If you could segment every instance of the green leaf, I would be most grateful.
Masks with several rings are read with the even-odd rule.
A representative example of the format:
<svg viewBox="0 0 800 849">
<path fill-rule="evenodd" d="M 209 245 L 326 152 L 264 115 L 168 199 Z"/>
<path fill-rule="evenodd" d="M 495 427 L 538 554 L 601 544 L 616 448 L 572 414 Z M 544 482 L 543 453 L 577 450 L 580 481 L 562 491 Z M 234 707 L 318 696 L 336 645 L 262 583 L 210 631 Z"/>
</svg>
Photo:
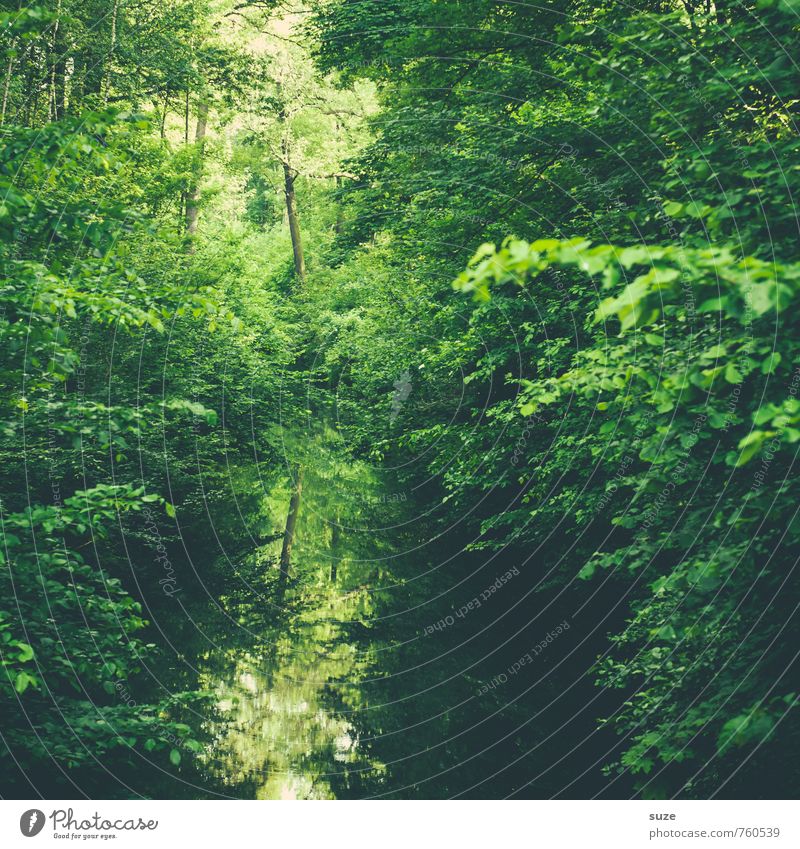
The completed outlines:
<svg viewBox="0 0 800 849">
<path fill-rule="evenodd" d="M 733 362 L 731 362 L 726 366 L 724 375 L 727 382 L 733 384 L 738 384 L 742 382 L 743 378 Z"/>
<path fill-rule="evenodd" d="M 18 642 L 17 647 L 19 650 L 19 654 L 17 660 L 20 662 L 28 662 L 34 658 L 34 652 L 31 646 L 26 643 Z"/>
<path fill-rule="evenodd" d="M 169 754 L 169 760 L 174 766 L 178 766 L 181 762 L 181 754 L 178 750 L 173 748 Z"/>
<path fill-rule="evenodd" d="M 710 207 L 697 201 L 693 201 L 685 206 L 685 212 L 691 217 L 700 219 L 712 209 Z"/>
<path fill-rule="evenodd" d="M 673 626 L 668 624 L 661 627 L 658 631 L 657 636 L 661 639 L 672 641 L 676 639 L 677 635 L 675 630 Z"/>
<path fill-rule="evenodd" d="M 16 675 L 14 682 L 14 688 L 17 693 L 21 694 L 25 692 L 30 685 L 36 686 L 36 679 L 26 672 L 22 671 Z"/>
<path fill-rule="evenodd" d="M 619 255 L 619 262 L 625 269 L 630 268 L 635 265 L 639 265 L 648 264 L 651 260 L 652 254 L 648 247 L 642 246 L 637 246 L 626 248 L 621 251 Z"/>
<path fill-rule="evenodd" d="M 724 311 L 728 305 L 728 299 L 726 295 L 705 300 L 705 301 L 700 304 L 697 311 L 700 313 L 707 313 L 712 312 L 716 313 Z"/>
</svg>

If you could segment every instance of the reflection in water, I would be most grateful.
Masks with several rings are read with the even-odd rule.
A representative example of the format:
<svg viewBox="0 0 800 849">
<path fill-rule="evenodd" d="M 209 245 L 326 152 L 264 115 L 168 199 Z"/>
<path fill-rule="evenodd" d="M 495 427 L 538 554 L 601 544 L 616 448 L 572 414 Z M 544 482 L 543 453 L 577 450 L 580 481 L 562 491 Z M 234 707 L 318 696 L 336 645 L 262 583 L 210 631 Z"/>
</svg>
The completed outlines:
<svg viewBox="0 0 800 849">
<path fill-rule="evenodd" d="M 281 638 L 263 654 L 241 650 L 214 652 L 204 661 L 199 686 L 213 693 L 224 720 L 207 727 L 213 739 L 203 761 L 209 775 L 218 780 L 223 787 L 251 786 L 256 799 L 314 799 L 335 798 L 328 779 L 358 761 L 356 734 L 346 719 L 335 715 L 325 704 L 324 695 L 329 682 L 347 681 L 354 673 L 356 649 L 345 642 L 336 643 L 337 625 L 323 621 L 304 623 L 291 638 Z M 319 608 L 314 612 L 342 618 L 347 614 L 348 599 L 332 597 L 327 609 Z"/>
<path fill-rule="evenodd" d="M 540 574 L 535 564 L 515 570 L 513 580 L 497 581 L 524 558 L 510 550 L 495 558 L 465 549 L 464 528 L 435 518 L 441 495 L 407 497 L 401 485 L 349 456 L 328 437 L 292 447 L 287 468 L 303 468 L 303 484 L 288 578 L 278 578 L 282 539 L 296 482 L 287 472 L 264 493 L 257 546 L 215 592 L 195 609 L 186 601 L 187 616 L 175 623 L 174 645 L 181 645 L 183 660 L 175 664 L 174 689 L 209 692 L 213 706 L 186 719 L 205 749 L 180 770 L 184 795 L 266 799 L 510 797 L 539 798 L 560 794 L 582 799 L 602 791 L 605 779 L 599 768 L 613 740 L 596 731 L 596 717 L 613 711 L 619 695 L 597 692 L 590 670 L 596 656 L 592 641 L 575 641 L 577 627 L 500 686 L 486 689 L 572 611 L 569 595 L 553 593 L 546 604 L 536 597 Z M 608 601 L 601 595 L 586 619 L 599 618 Z M 160 795 L 169 798 L 176 792 L 174 785 Z M 468 616 L 454 615 L 473 604 Z"/>
<path fill-rule="evenodd" d="M 335 711 L 330 703 L 354 700 L 347 693 L 371 663 L 370 652 L 348 640 L 347 628 L 369 618 L 372 609 L 368 588 L 375 579 L 387 578 L 386 570 L 371 560 L 377 550 L 368 519 L 375 506 L 385 504 L 377 477 L 370 468 L 318 448 L 304 460 L 303 499 L 299 508 L 288 591 L 276 574 L 280 553 L 286 554 L 282 539 L 275 540 L 258 558 L 268 571 L 261 611 L 253 596 L 259 589 L 252 586 L 223 599 L 224 610 L 243 627 L 239 630 L 229 625 L 230 638 L 217 634 L 218 645 L 196 658 L 197 688 L 212 694 L 215 708 L 201 725 L 202 736 L 209 741 L 198 763 L 205 780 L 226 795 L 271 799 L 334 799 L 349 771 L 377 776 L 383 771 L 380 763 L 366 761 L 359 752 L 358 734 L 344 711 Z M 277 530 L 286 519 L 286 509 L 297 509 L 291 481 L 284 481 L 266 495 L 266 503 Z M 278 629 L 275 624 L 276 612 L 284 620 Z"/>
</svg>

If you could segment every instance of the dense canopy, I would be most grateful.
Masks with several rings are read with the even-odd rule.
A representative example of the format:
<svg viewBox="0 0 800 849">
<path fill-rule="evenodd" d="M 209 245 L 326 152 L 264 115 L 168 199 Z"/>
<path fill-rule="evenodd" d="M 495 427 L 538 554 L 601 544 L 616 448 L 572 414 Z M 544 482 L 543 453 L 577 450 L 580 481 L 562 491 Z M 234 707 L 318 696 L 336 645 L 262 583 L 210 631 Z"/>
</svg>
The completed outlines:
<svg viewBox="0 0 800 849">
<path fill-rule="evenodd" d="M 0 576 L 0 792 L 4 797 L 499 798 L 787 798 L 800 781 L 798 702 L 798 450 L 800 446 L 800 266 L 799 3 L 795 0 L 541 0 L 242 0 L 5 0 L 0 3 Z"/>
</svg>

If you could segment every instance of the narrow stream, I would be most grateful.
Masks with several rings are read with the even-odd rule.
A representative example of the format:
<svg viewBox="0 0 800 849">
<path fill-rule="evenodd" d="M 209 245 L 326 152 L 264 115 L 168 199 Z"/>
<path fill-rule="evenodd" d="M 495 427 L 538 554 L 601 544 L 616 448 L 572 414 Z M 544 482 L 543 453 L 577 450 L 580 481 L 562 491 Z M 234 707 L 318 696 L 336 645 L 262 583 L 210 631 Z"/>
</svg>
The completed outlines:
<svg viewBox="0 0 800 849">
<path fill-rule="evenodd" d="M 292 458 L 286 469 L 303 468 L 303 485 L 288 582 L 282 588 L 278 565 L 293 485 L 285 469 L 264 489 L 265 541 L 229 568 L 232 574 L 216 586 L 204 586 L 198 568 L 195 586 L 176 600 L 183 609 L 159 616 L 169 650 L 151 676 L 171 692 L 203 692 L 205 701 L 188 703 L 184 721 L 198 742 L 197 751 L 181 754 L 178 776 L 165 774 L 166 789 L 134 786 L 139 793 L 180 798 L 320 799 L 340 798 L 545 797 L 567 787 L 572 796 L 602 791 L 603 775 L 585 769 L 585 753 L 596 748 L 598 765 L 610 742 L 601 735 L 586 736 L 604 707 L 588 672 L 595 657 L 591 644 L 576 645 L 572 628 L 534 662 L 509 675 L 508 670 L 572 612 L 569 596 L 559 597 L 539 611 L 535 570 L 518 569 L 519 552 L 505 551 L 498 558 L 469 550 L 462 526 L 437 526 L 433 504 L 398 484 L 391 474 L 352 459 L 337 441 L 323 438 Z M 564 687 L 564 657 L 588 671 Z M 456 616 L 475 598 L 484 599 L 471 613 Z M 218 562 L 207 574 L 221 574 Z M 576 739 L 585 740 L 579 756 Z"/>
<path fill-rule="evenodd" d="M 246 788 L 248 796 L 259 799 L 336 798 L 332 785 L 346 765 L 359 765 L 358 734 L 345 717 L 332 711 L 325 694 L 333 686 L 346 687 L 359 663 L 358 650 L 340 639 L 339 628 L 326 617 L 343 616 L 354 606 L 351 599 L 331 593 L 329 606 L 316 608 L 317 620 L 306 617 L 292 635 L 280 637 L 273 643 L 233 649 L 222 648 L 211 651 L 199 661 L 199 686 L 213 694 L 213 703 L 219 718 L 206 720 L 202 729 L 212 740 L 200 762 L 209 779 L 237 795 L 238 788 Z"/>
<path fill-rule="evenodd" d="M 279 538 L 258 548 L 240 569 L 235 585 L 216 598 L 198 599 L 196 591 L 179 601 L 184 612 L 174 620 L 175 631 L 170 641 L 177 651 L 161 674 L 175 689 L 200 690 L 209 696 L 203 707 L 194 709 L 187 720 L 205 745 L 195 758 L 182 795 L 270 799 L 324 799 L 345 796 L 351 783 L 362 793 L 365 781 L 379 783 L 384 766 L 364 750 L 352 717 L 365 708 L 363 685 L 376 670 L 377 655 L 391 647 L 384 639 L 374 641 L 365 636 L 374 623 L 376 599 L 398 590 L 394 532 L 403 525 L 408 496 L 392 490 L 369 465 L 353 461 L 327 446 L 318 446 L 303 457 L 303 491 L 293 549 L 290 579 L 284 592 L 278 584 L 278 562 L 283 541 Z M 292 490 L 288 477 L 264 495 L 273 523 L 271 536 L 280 537 Z"/>
</svg>

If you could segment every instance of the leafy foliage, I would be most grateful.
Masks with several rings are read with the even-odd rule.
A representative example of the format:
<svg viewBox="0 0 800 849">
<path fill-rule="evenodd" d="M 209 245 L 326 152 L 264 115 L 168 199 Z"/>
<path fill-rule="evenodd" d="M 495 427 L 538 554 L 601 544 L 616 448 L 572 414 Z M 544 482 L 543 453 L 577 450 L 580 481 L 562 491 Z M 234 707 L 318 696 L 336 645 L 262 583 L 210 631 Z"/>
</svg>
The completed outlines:
<svg viewBox="0 0 800 849">
<path fill-rule="evenodd" d="M 286 664 L 273 685 L 291 699 L 289 680 L 308 671 L 286 649 L 295 637 L 331 678 L 302 702 L 334 708 L 371 766 L 326 779 L 339 795 L 780 796 L 798 775 L 796 454 L 800 439 L 797 303 L 798 33 L 795 3 L 549 0 L 535 5 L 487 0 L 314 0 L 300 11 L 275 3 L 207 3 L 202 0 L 108 4 L 92 0 L 48 0 L 35 6 L 0 3 L 0 296 L 3 572 L 0 696 L 6 747 L 27 774 L 55 773 L 53 787 L 101 780 L 106 759 L 119 767 L 119 795 L 151 756 L 174 777 L 210 764 L 195 706 L 207 696 L 202 674 L 184 675 L 166 696 L 150 667 L 174 651 L 151 612 L 173 622 L 193 588 L 238 624 L 273 637 Z M 301 477 L 309 509 L 298 518 L 300 556 L 281 584 L 274 549 L 289 538 L 286 504 L 299 504 Z M 318 777 L 329 773 L 302 740 L 269 766 L 284 773 L 300 759 Z M 251 752 L 213 767 L 226 779 L 251 766 Z M 533 630 L 542 657 L 522 665 L 519 641 Z M 303 535 L 342 555 L 337 567 L 304 546 Z M 254 703 L 217 698 L 244 721 Z M 235 728 L 214 736 L 237 749 L 244 745 Z M 264 737 L 288 738 L 274 716 Z M 505 692 L 497 684 L 503 669 L 516 669 Z M 386 477 L 392 494 L 373 492 Z"/>
</svg>

